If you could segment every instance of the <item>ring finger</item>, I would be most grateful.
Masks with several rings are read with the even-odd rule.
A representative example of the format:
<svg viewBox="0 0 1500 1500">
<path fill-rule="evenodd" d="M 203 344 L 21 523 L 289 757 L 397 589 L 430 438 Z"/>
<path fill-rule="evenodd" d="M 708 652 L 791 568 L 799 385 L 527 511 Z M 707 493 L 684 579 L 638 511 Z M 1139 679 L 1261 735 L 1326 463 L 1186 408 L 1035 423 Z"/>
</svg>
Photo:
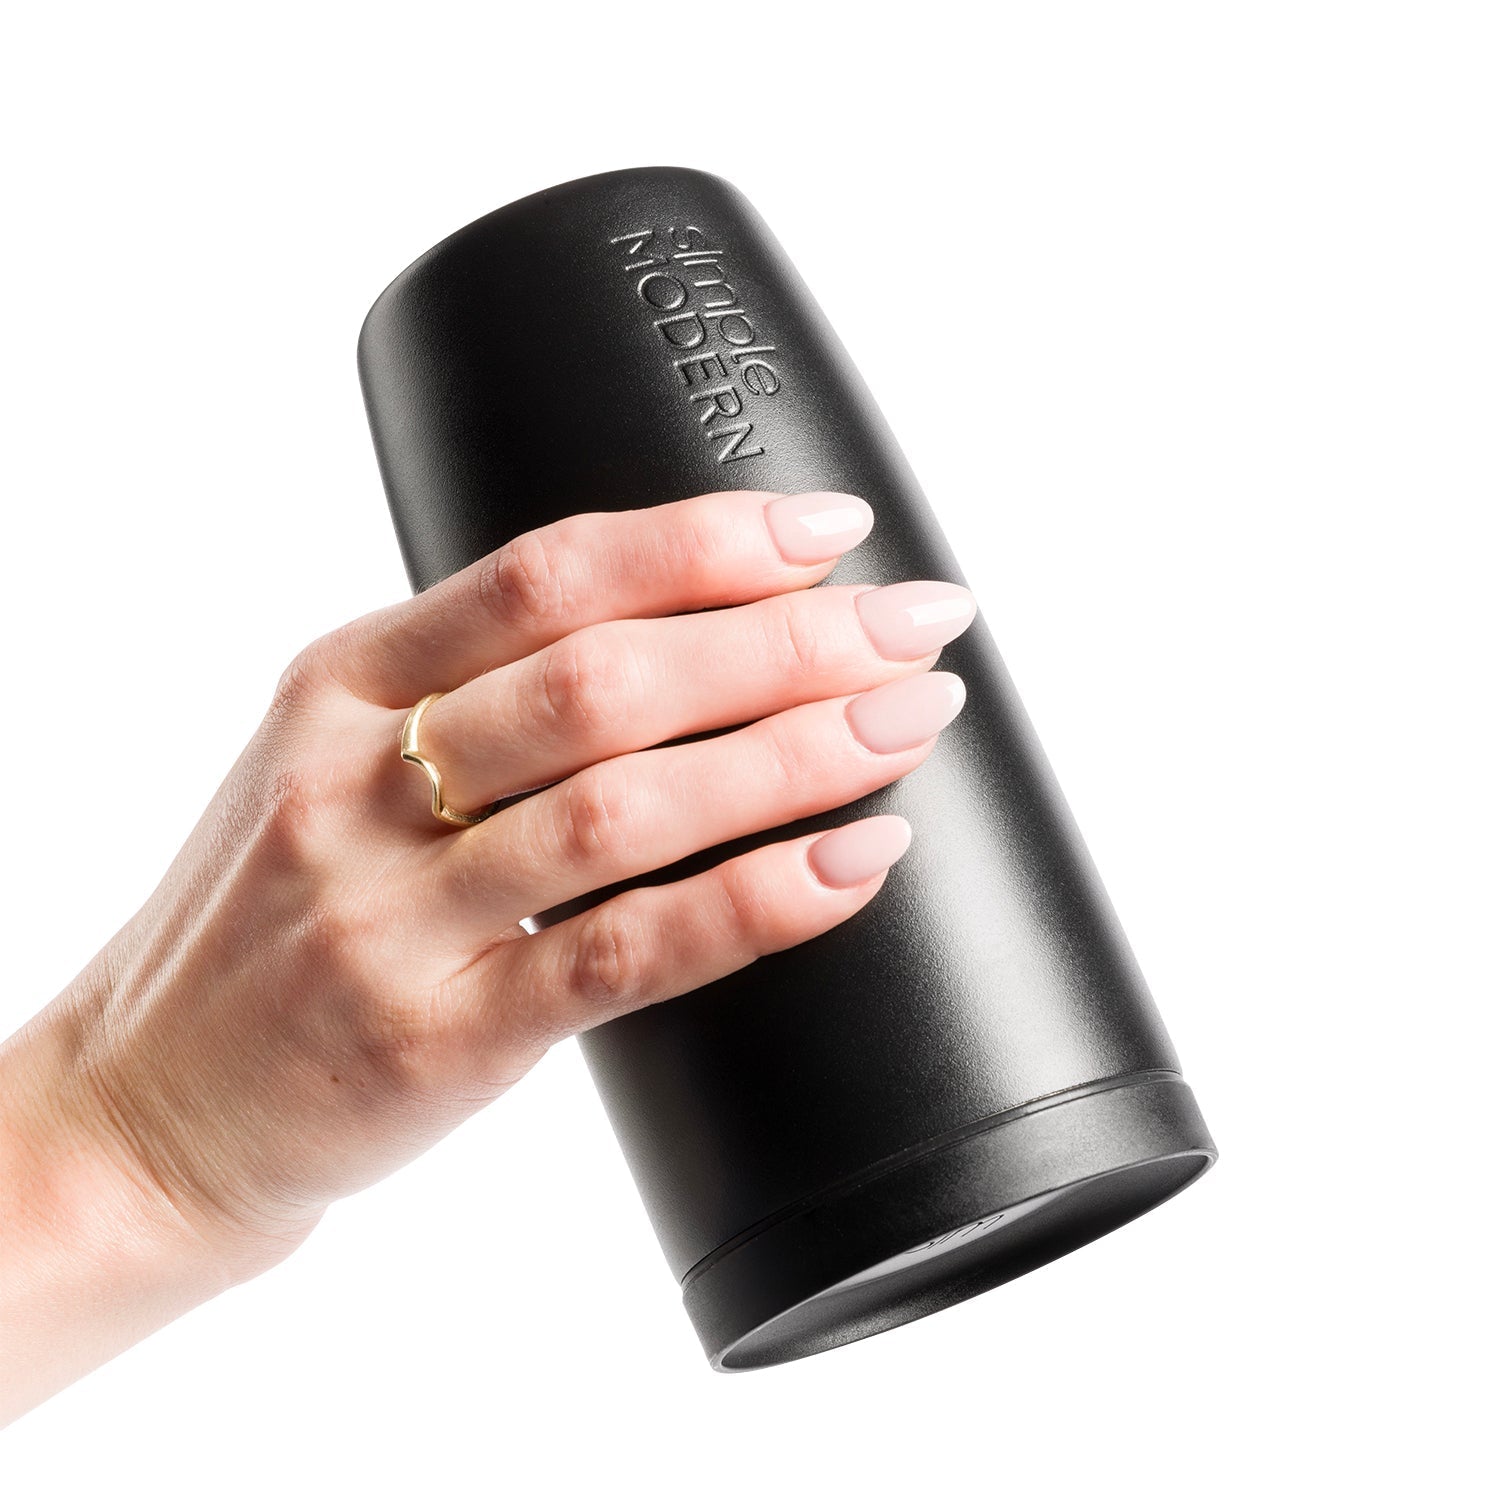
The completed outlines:
<svg viewBox="0 0 1500 1500">
<path fill-rule="evenodd" d="M 865 689 L 931 665 L 941 647 L 968 627 L 976 610 L 969 590 L 947 582 L 920 580 L 879 587 L 826 585 L 714 611 L 656 619 L 612 620 L 581 629 L 516 663 L 494 669 L 452 691 L 426 710 L 420 726 L 421 752 L 442 768 L 444 799 L 459 810 L 471 810 L 558 780 L 596 762 L 701 731 L 747 723 L 800 703 Z M 406 772 L 400 787 L 412 817 L 430 824 L 430 813 L 411 789 L 408 769 L 395 764 L 390 773 Z"/>
<path fill-rule="evenodd" d="M 432 847 L 438 893 L 429 909 L 444 911 L 448 935 L 461 949 L 482 945 L 507 926 L 575 897 L 667 865 L 696 851 L 852 802 L 918 768 L 965 700 L 962 679 L 949 672 L 924 672 L 851 696 L 802 704 L 712 739 L 639 751 L 602 761 L 498 813 L 476 827 Z"/>
</svg>

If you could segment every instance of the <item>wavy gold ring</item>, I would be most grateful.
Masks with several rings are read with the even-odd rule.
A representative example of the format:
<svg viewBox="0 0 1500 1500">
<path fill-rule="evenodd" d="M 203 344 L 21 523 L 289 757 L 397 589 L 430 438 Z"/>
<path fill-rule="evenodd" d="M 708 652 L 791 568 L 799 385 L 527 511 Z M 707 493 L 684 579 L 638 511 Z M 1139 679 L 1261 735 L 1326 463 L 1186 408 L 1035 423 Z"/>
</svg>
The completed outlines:
<svg viewBox="0 0 1500 1500">
<path fill-rule="evenodd" d="M 478 813 L 463 813 L 448 807 L 443 798 L 441 774 L 435 764 L 420 753 L 417 738 L 419 723 L 426 708 L 445 694 L 435 691 L 423 697 L 407 714 L 401 734 L 400 747 L 401 760 L 420 766 L 431 784 L 432 813 L 444 823 L 455 826 L 470 826 L 480 823 L 493 814 L 501 804 L 497 801 Z"/>
</svg>

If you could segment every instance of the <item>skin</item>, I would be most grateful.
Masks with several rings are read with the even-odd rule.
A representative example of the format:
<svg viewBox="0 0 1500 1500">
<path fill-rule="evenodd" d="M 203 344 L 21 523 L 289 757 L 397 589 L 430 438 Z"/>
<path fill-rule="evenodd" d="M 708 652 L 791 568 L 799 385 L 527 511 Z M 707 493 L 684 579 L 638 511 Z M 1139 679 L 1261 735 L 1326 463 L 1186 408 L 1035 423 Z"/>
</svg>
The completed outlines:
<svg viewBox="0 0 1500 1500">
<path fill-rule="evenodd" d="M 808 853 L 821 834 L 769 844 L 680 882 L 631 890 L 538 933 L 521 926 L 525 916 L 731 838 L 846 804 L 918 768 L 937 740 L 878 754 L 856 740 L 844 712 L 855 695 L 932 668 L 938 653 L 892 661 L 873 649 L 853 602 L 866 588 L 816 585 L 836 562 L 787 563 L 764 517 L 769 494 L 730 491 L 636 511 L 573 516 L 523 536 L 424 593 L 356 620 L 307 646 L 283 672 L 266 715 L 152 896 L 58 996 L 0 1050 L 0 1418 L 10 1420 L 193 1306 L 274 1266 L 306 1239 L 329 1204 L 388 1175 L 509 1088 L 557 1041 L 626 1012 L 685 992 L 845 921 L 881 889 L 884 871 L 845 887 L 823 881 Z M 531 790 L 474 828 L 452 829 L 432 817 L 427 780 L 395 750 L 408 709 L 442 686 L 421 724 L 422 751 L 442 767 L 448 804 L 466 810 Z M 745 727 L 681 747 L 659 741 L 728 725 Z"/>
</svg>

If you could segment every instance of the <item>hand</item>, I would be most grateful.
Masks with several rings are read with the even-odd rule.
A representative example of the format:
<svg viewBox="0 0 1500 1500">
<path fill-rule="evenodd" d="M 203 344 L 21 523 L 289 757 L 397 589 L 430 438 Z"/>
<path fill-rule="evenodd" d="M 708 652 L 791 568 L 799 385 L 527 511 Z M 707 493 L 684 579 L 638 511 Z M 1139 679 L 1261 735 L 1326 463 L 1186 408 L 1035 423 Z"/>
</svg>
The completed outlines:
<svg viewBox="0 0 1500 1500">
<path fill-rule="evenodd" d="M 308 646 L 284 672 L 269 711 L 156 891 L 62 996 L 0 1055 L 0 1091 L 14 1102 L 2 1119 L 33 1183 L 46 1179 L 48 1157 L 91 1163 L 70 1212 L 108 1196 L 117 1220 L 163 1226 L 209 1269 L 196 1298 L 269 1267 L 302 1241 L 329 1204 L 393 1171 L 518 1080 L 553 1042 L 630 1010 L 683 993 L 834 926 L 871 900 L 912 834 L 902 818 L 880 817 L 760 847 L 681 881 L 633 888 L 534 934 L 522 918 L 721 843 L 848 803 L 918 768 L 964 700 L 959 678 L 927 669 L 975 614 L 967 589 L 928 582 L 811 588 L 870 527 L 870 507 L 851 497 L 730 492 L 634 511 L 573 516 L 524 535 L 428 591 L 348 624 Z M 403 721 L 417 699 L 442 688 L 421 722 L 421 751 L 441 768 L 447 804 L 470 810 L 528 791 L 470 829 L 434 819 L 425 775 L 397 755 Z M 745 726 L 684 745 L 659 742 L 734 724 Z"/>
</svg>

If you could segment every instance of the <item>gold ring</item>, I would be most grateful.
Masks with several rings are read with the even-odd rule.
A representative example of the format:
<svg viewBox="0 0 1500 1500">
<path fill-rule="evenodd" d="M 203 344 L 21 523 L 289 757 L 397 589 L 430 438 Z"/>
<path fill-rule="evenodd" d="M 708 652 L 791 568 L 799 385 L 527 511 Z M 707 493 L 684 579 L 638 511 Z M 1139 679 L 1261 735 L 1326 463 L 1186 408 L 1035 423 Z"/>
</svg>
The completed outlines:
<svg viewBox="0 0 1500 1500">
<path fill-rule="evenodd" d="M 470 826 L 480 823 L 495 812 L 500 805 L 498 801 L 482 811 L 475 813 L 462 813 L 448 807 L 443 799 L 441 775 L 435 764 L 419 752 L 417 740 L 418 727 L 423 713 L 429 705 L 444 696 L 444 692 L 434 692 L 423 697 L 407 714 L 401 734 L 400 748 L 401 760 L 420 766 L 427 776 L 431 786 L 433 814 L 444 823 L 456 826 Z"/>
</svg>

